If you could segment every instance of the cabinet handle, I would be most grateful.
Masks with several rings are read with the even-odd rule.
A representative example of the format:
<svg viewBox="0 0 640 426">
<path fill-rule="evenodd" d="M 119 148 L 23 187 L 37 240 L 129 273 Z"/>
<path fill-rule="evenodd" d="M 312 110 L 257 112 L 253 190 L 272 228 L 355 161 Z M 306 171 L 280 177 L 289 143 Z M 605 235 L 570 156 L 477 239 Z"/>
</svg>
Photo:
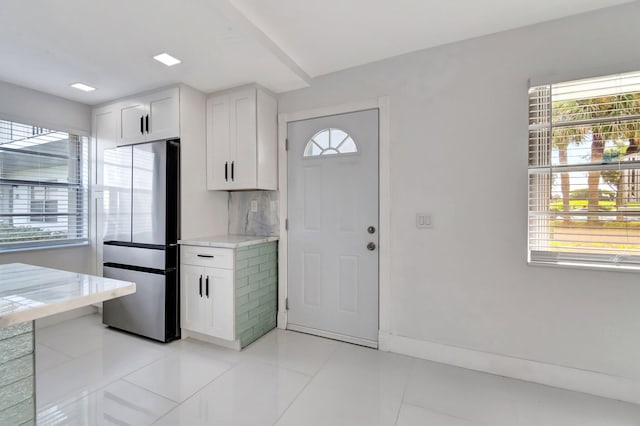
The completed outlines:
<svg viewBox="0 0 640 426">
<path fill-rule="evenodd" d="M 140 118 L 140 130 L 141 134 L 144 134 L 143 122 L 144 120 L 142 115 Z"/>
<path fill-rule="evenodd" d="M 231 164 L 231 180 L 234 181 L 234 161 L 232 161 Z"/>
<path fill-rule="evenodd" d="M 206 297 L 209 298 L 209 276 L 207 276 L 206 279 Z"/>
<path fill-rule="evenodd" d="M 203 279 L 202 275 L 200 275 L 199 280 L 199 294 L 201 298 L 202 296 L 202 277 Z"/>
<path fill-rule="evenodd" d="M 147 114 L 146 117 L 146 132 L 149 133 L 149 114 Z"/>
<path fill-rule="evenodd" d="M 225 162 L 225 181 L 228 181 L 228 162 Z"/>
<path fill-rule="evenodd" d="M 197 257 L 208 258 L 214 258 L 214 255 L 209 255 L 197 254 Z"/>
</svg>

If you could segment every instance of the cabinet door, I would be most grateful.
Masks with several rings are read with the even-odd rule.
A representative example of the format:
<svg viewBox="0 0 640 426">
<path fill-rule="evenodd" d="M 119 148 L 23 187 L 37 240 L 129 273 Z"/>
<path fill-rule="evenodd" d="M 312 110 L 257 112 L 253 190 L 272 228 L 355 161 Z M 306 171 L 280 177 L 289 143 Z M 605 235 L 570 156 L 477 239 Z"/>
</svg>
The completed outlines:
<svg viewBox="0 0 640 426">
<path fill-rule="evenodd" d="M 230 155 L 230 110 L 229 97 L 225 95 L 211 98 L 207 100 L 207 135 L 206 139 L 207 153 L 207 188 L 210 190 L 225 190 L 230 189 L 231 176 L 230 171 L 231 164 Z"/>
<path fill-rule="evenodd" d="M 149 95 L 144 97 L 144 101 L 148 106 L 148 120 L 146 116 L 144 125 L 147 140 L 151 141 L 156 140 L 161 140 L 179 137 L 179 88 L 173 88 Z"/>
<path fill-rule="evenodd" d="M 120 143 L 134 143 L 146 141 L 146 136 L 144 124 L 144 119 L 147 113 L 147 106 L 142 100 L 132 100 L 124 103 L 120 106 L 121 131 L 120 134 Z"/>
<path fill-rule="evenodd" d="M 234 323 L 235 318 L 233 270 L 213 268 L 203 268 L 206 275 L 205 282 L 205 297 L 209 307 L 206 313 L 206 319 L 208 334 L 215 337 L 227 340 L 234 340 L 235 336 Z M 208 279 L 208 290 L 207 287 L 207 277 Z"/>
<path fill-rule="evenodd" d="M 232 93 L 229 97 L 231 110 L 230 117 L 231 142 L 230 146 L 231 154 L 231 185 L 232 189 L 255 189 L 257 186 L 257 132 L 256 128 L 257 124 L 256 109 L 256 89 L 248 89 Z"/>
<path fill-rule="evenodd" d="M 204 288 L 205 273 L 202 267 L 181 264 L 181 272 L 180 276 L 181 282 L 181 293 L 180 297 L 181 303 L 181 324 L 182 328 L 204 333 L 208 331 L 206 325 L 206 315 L 205 311 L 209 308 L 205 301 Z"/>
</svg>

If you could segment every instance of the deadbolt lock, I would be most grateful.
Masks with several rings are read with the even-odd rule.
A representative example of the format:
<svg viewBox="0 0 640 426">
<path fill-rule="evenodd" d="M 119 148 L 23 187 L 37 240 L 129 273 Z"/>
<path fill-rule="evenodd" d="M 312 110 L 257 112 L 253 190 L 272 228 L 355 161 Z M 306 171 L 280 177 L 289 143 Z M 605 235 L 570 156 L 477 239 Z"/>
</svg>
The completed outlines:
<svg viewBox="0 0 640 426">
<path fill-rule="evenodd" d="M 373 226 L 369 226 L 367 229 L 368 233 L 370 234 L 374 234 L 376 230 L 377 229 Z"/>
</svg>

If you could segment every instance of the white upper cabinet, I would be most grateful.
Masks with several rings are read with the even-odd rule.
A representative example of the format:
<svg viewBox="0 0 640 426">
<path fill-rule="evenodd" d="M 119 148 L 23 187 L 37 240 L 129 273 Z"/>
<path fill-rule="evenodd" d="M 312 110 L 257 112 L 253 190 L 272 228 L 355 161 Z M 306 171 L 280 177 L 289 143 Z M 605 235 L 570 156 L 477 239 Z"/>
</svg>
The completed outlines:
<svg viewBox="0 0 640 426">
<path fill-rule="evenodd" d="M 121 125 L 120 142 L 124 144 L 174 138 L 179 136 L 179 88 L 172 88 L 147 95 L 123 101 L 118 104 Z"/>
<path fill-rule="evenodd" d="M 215 95 L 207 99 L 207 187 L 211 190 L 237 190 L 256 189 L 273 190 L 277 189 L 277 104 L 274 98 L 259 88 L 246 88 L 219 95 Z"/>
</svg>

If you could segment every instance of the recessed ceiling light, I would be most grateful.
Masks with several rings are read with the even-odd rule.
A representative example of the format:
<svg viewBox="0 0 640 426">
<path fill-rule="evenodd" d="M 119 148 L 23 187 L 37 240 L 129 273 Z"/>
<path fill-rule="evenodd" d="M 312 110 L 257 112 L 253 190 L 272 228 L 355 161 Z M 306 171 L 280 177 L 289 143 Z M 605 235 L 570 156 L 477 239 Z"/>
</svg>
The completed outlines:
<svg viewBox="0 0 640 426">
<path fill-rule="evenodd" d="M 71 84 L 70 86 L 77 89 L 87 92 L 96 90 L 95 88 L 87 85 L 83 83 L 78 82 L 78 83 Z"/>
<path fill-rule="evenodd" d="M 168 66 L 172 66 L 180 63 L 182 62 L 178 59 L 166 53 L 163 53 L 152 57 L 156 60 Z"/>
</svg>

